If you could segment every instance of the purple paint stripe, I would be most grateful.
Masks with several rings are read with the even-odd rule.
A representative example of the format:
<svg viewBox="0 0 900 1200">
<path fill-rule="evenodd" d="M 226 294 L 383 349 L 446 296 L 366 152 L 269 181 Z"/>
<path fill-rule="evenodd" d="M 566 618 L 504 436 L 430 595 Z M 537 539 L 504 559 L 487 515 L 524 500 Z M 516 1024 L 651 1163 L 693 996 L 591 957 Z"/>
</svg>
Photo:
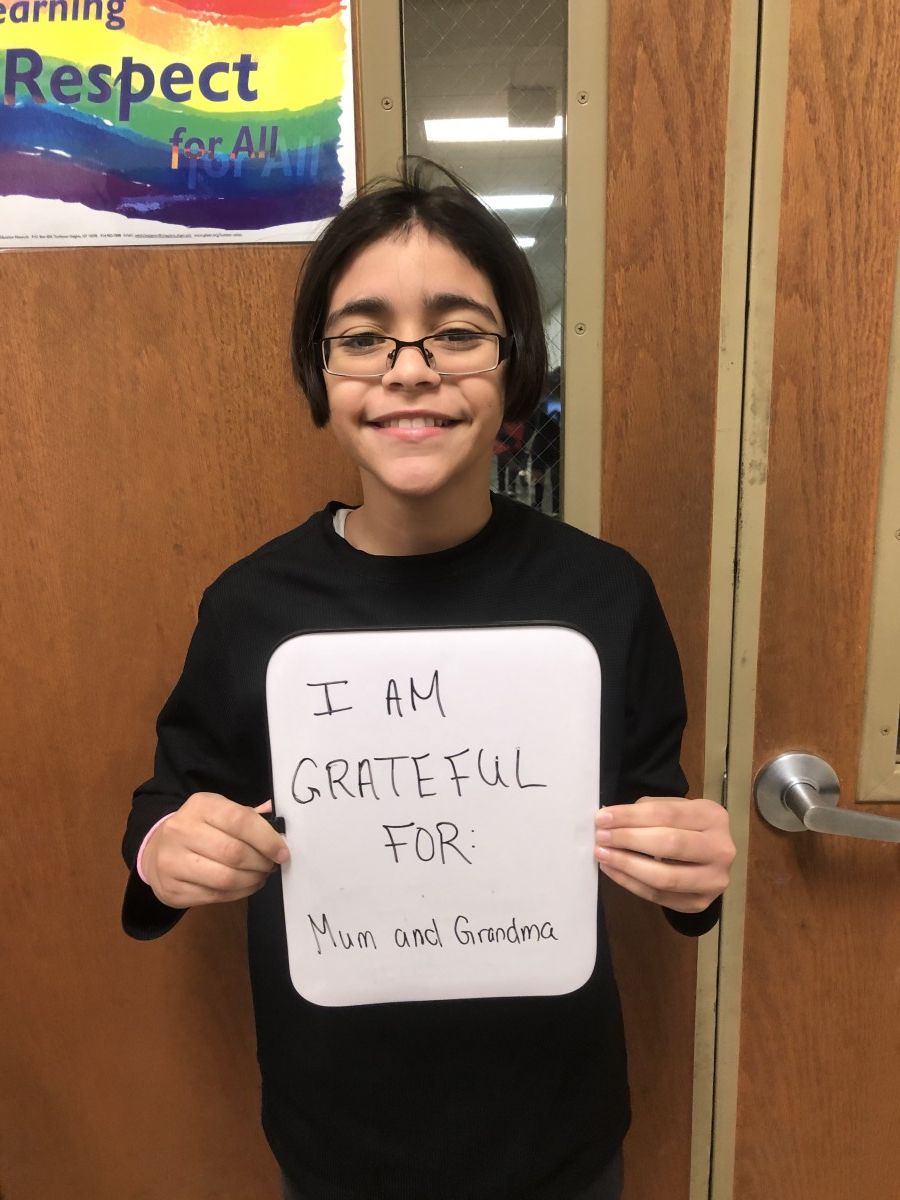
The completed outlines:
<svg viewBox="0 0 900 1200">
<path fill-rule="evenodd" d="M 212 195 L 208 192 L 162 195 L 150 185 L 110 175 L 63 160 L 54 161 L 30 154 L 0 152 L 0 194 L 60 200 L 71 203 L 80 203 L 94 210 L 193 228 L 207 227 L 228 230 L 252 230 L 296 222 L 328 218 L 338 212 L 341 184 L 331 181 L 303 185 L 291 194 L 268 195 Z"/>
</svg>

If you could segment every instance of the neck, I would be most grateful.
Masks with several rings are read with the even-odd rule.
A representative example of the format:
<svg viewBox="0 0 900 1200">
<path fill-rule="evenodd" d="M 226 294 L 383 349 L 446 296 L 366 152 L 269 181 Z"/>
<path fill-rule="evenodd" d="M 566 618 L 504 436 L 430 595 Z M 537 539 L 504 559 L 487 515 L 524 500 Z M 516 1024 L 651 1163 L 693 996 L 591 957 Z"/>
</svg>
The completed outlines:
<svg viewBox="0 0 900 1200">
<path fill-rule="evenodd" d="M 345 530 L 347 541 L 355 548 L 370 554 L 389 556 L 407 556 L 433 553 L 459 545 L 473 537 L 487 524 L 492 512 L 490 493 L 487 484 L 475 494 L 460 496 L 432 495 L 421 497 L 387 493 L 363 477 L 363 505 L 349 514 Z"/>
</svg>

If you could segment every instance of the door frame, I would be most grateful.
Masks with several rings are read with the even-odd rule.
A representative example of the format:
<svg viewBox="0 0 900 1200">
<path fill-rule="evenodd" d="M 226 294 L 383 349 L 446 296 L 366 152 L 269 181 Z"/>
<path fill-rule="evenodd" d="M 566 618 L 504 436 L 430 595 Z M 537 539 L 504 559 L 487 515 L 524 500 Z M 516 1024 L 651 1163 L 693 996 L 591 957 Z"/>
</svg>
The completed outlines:
<svg viewBox="0 0 900 1200">
<path fill-rule="evenodd" d="M 791 15 L 790 0 L 779 5 L 760 3 L 756 111 L 752 151 L 749 268 L 744 274 L 745 346 L 739 415 L 742 423 L 735 548 L 733 638 L 727 742 L 727 777 L 726 798 L 737 854 L 724 904 L 719 941 L 719 953 L 710 1200 L 732 1200 L 737 1117 L 742 980 L 747 883 L 747 860 L 752 804 L 753 759 L 763 557 L 769 424 L 775 327 L 775 311 Z"/>
</svg>

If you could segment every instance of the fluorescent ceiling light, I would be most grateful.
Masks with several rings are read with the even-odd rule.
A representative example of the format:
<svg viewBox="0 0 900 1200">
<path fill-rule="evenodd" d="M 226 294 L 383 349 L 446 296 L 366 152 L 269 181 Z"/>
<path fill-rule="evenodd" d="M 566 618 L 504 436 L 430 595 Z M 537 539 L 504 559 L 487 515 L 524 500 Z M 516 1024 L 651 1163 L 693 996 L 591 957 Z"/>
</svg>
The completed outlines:
<svg viewBox="0 0 900 1200">
<path fill-rule="evenodd" d="M 507 117 L 430 119 L 424 121 L 426 137 L 431 142 L 479 142 L 560 140 L 563 135 L 563 119 L 561 115 L 556 115 L 553 126 L 510 126 Z"/>
<path fill-rule="evenodd" d="M 481 201 L 496 211 L 536 210 L 550 208 L 555 197 L 551 194 L 496 194 L 494 195 L 483 195 L 479 197 Z"/>
<path fill-rule="evenodd" d="M 518 245 L 523 248 L 530 248 L 535 245 L 536 239 L 534 236 L 516 236 L 515 240 Z"/>
</svg>

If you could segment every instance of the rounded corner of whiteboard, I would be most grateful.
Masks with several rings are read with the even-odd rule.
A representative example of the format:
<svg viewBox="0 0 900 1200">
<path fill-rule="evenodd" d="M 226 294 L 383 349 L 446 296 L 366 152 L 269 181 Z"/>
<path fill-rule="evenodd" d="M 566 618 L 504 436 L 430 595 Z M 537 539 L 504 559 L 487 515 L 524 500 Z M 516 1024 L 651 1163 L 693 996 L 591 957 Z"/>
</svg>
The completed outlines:
<svg viewBox="0 0 900 1200">
<path fill-rule="evenodd" d="M 581 629 L 573 625 L 565 624 L 555 626 L 559 631 L 570 635 L 574 635 L 575 639 L 583 645 L 589 652 L 590 656 L 597 664 L 599 671 L 600 665 L 599 656 L 596 647 L 590 637 Z"/>
<path fill-rule="evenodd" d="M 325 1008 L 343 1006 L 345 1002 L 336 1000 L 333 995 L 333 991 L 328 985 L 326 981 L 316 979 L 307 975 L 304 979 L 302 972 L 295 972 L 291 966 L 290 973 L 291 983 L 294 989 L 301 998 L 307 1002 L 316 1006 Z"/>
<path fill-rule="evenodd" d="M 571 979 L 561 979 L 559 989 L 552 994 L 559 995 L 569 995 L 579 990 L 588 984 L 594 973 L 596 966 L 596 940 L 590 954 L 586 954 L 583 964 L 577 965 L 577 969 L 573 970 Z"/>
</svg>

